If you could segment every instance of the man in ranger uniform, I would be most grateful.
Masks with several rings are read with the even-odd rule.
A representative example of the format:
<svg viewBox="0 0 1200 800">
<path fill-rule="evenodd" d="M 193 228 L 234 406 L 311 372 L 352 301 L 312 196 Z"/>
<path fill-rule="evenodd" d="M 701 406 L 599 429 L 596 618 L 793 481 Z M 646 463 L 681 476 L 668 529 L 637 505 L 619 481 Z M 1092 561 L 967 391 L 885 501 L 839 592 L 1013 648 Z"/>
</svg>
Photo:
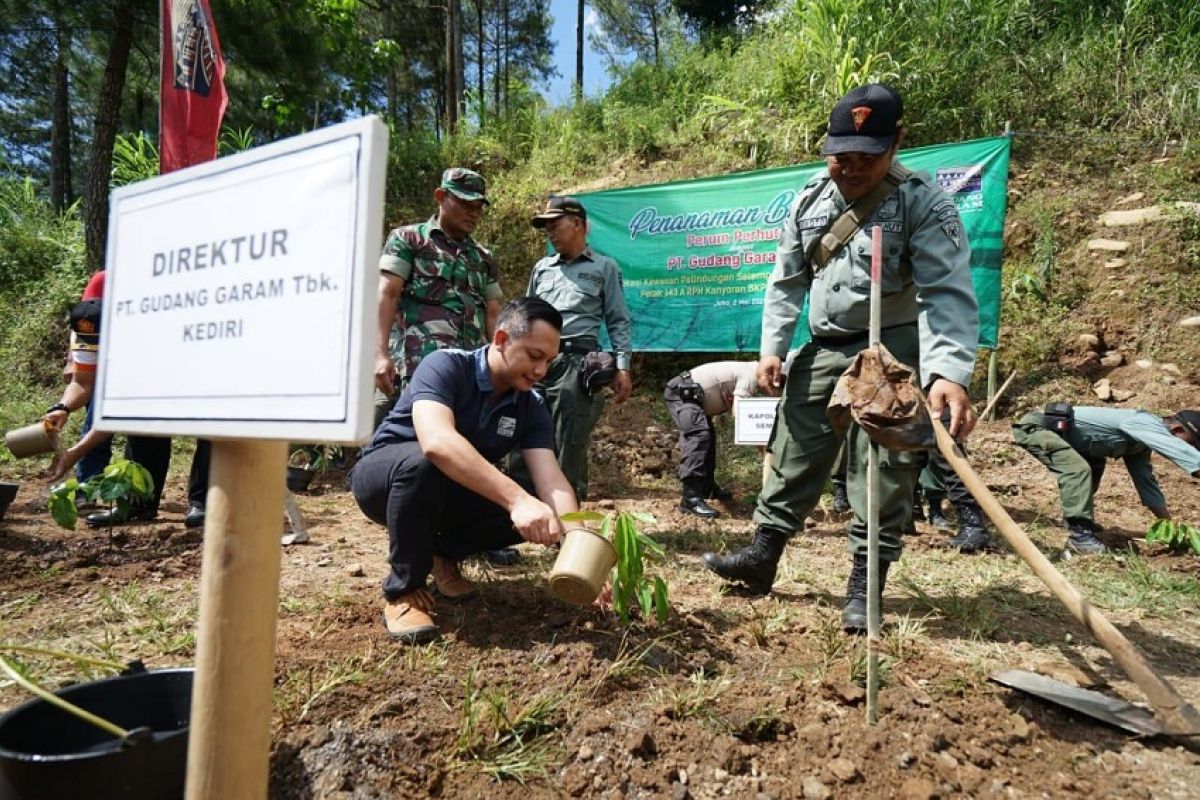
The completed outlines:
<svg viewBox="0 0 1200 800">
<path fill-rule="evenodd" d="M 546 300 L 564 316 L 559 355 L 538 388 L 545 396 L 554 423 L 557 459 L 580 501 L 587 497 L 588 482 L 587 455 L 591 432 L 602 410 L 604 397 L 598 388 L 587 386 L 580 376 L 589 354 L 599 354 L 599 329 L 604 323 L 615 352 L 614 401 L 619 404 L 629 397 L 632 387 L 629 369 L 632 353 L 630 315 L 624 297 L 620 270 L 614 260 L 592 250 L 587 243 L 587 214 L 580 201 L 570 197 L 552 195 L 544 212 L 532 218 L 532 226 L 544 229 L 556 254 L 539 259 L 532 271 L 526 294 Z"/>
<path fill-rule="evenodd" d="M 423 357 L 441 348 L 474 349 L 490 341 L 501 304 L 498 266 L 490 253 L 471 238 L 487 204 L 485 180 L 478 173 L 462 168 L 445 169 L 440 185 L 434 192 L 438 212 L 426 222 L 396 228 L 389 234 L 379 261 L 378 327 L 375 370 L 376 402 L 376 426 L 390 409 L 403 382 L 410 378 Z"/>
<path fill-rule="evenodd" d="M 705 553 L 705 565 L 725 579 L 742 582 L 756 593 L 769 593 L 786 541 L 815 506 L 842 444 L 827 418 L 826 407 L 837 380 L 858 352 L 868 346 L 871 228 L 883 228 L 882 342 L 900 361 L 918 368 L 934 414 L 950 406 L 950 434 L 966 437 L 974 423 L 968 392 L 978 338 L 978 311 L 970 274 L 968 244 L 952 199 L 925 173 L 912 173 L 894 160 L 903 135 L 901 97 L 887 86 L 872 84 L 848 92 L 834 107 L 823 149 L 828 169 L 806 185 L 790 208 L 764 301 L 758 380 L 763 390 L 783 395 L 769 445 L 771 463 L 755 512 L 756 531 L 750 546 L 730 554 Z M 914 483 L 927 454 L 882 450 L 880 461 L 880 591 L 889 565 L 901 556 L 901 533 L 911 514 Z M 869 439 L 856 425 L 849 432 L 849 500 L 854 513 L 848 545 L 853 558 L 842 627 L 858 633 L 866 628 L 866 457 Z M 782 365 L 806 297 L 812 340 L 798 352 L 784 381 Z"/>
<path fill-rule="evenodd" d="M 1122 458 L 1143 504 L 1159 519 L 1170 519 L 1166 500 L 1155 477 L 1151 461 L 1151 451 L 1156 452 L 1194 477 L 1200 477 L 1200 410 L 1182 410 L 1168 416 L 1160 417 L 1142 410 L 1079 406 L 1053 402 L 1042 412 L 1029 413 L 1013 424 L 1012 432 L 1015 442 L 1045 465 L 1056 477 L 1060 492 L 1064 520 L 1069 532 L 1067 549 L 1082 554 L 1103 553 L 1107 548 L 1096 536 L 1094 517 L 1094 496 L 1105 470 L 1107 459 Z"/>
</svg>

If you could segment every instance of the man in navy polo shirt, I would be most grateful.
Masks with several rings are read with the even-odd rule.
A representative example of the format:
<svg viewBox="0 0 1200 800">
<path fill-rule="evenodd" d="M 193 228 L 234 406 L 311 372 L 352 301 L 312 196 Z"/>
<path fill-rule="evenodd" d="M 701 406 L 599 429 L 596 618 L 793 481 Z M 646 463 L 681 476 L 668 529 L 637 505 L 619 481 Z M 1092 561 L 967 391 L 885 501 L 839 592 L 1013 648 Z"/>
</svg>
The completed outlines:
<svg viewBox="0 0 1200 800">
<path fill-rule="evenodd" d="M 427 576 L 433 575 L 435 589 L 447 602 L 464 602 L 476 596 L 475 586 L 460 574 L 458 563 L 469 555 L 526 541 L 551 545 L 563 533 L 559 516 L 578 509 L 576 498 L 556 461 L 552 423 L 543 399 L 532 391 L 558 353 L 562 317 L 551 305 L 535 297 L 513 299 L 502 309 L 491 344 L 473 351 L 448 349 L 431 352 L 420 363 L 398 401 L 375 434 L 350 476 L 354 497 L 367 517 L 388 527 L 390 572 L 383 582 L 385 626 L 392 638 L 412 644 L 436 639 L 438 630 L 430 615 L 435 601 L 425 588 Z M 502 458 L 518 447 L 529 470 L 536 497 L 496 467 Z"/>
</svg>

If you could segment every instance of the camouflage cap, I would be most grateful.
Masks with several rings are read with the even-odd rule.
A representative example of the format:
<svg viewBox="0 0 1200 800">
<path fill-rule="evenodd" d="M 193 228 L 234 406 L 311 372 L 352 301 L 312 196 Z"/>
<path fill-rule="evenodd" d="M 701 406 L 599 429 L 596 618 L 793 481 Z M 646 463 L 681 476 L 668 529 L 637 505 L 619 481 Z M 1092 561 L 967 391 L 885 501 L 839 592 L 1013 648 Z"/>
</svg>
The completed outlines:
<svg viewBox="0 0 1200 800">
<path fill-rule="evenodd" d="M 485 179 L 478 173 L 471 170 L 459 167 L 446 169 L 443 173 L 440 186 L 462 200 L 471 201 L 483 200 L 487 204 Z"/>
</svg>

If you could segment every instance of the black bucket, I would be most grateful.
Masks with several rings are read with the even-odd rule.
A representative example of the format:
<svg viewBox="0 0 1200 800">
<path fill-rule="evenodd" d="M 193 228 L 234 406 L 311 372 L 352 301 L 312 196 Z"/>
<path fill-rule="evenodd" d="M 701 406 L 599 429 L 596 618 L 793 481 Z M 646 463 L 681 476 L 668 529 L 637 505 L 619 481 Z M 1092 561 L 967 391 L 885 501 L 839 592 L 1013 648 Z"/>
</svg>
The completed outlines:
<svg viewBox="0 0 1200 800">
<path fill-rule="evenodd" d="M 126 730 L 149 728 L 151 735 L 123 742 L 97 727 L 37 698 L 0 716 L 0 800 L 56 800 L 81 796 L 94 800 L 176 800 L 184 795 L 193 669 L 176 669 L 140 673 L 76 685 L 55 694 Z"/>
<path fill-rule="evenodd" d="M 287 490 L 294 493 L 301 493 L 306 491 L 312 482 L 315 475 L 314 471 L 301 467 L 296 467 L 288 466 L 285 481 Z"/>
<path fill-rule="evenodd" d="M 0 520 L 2 520 L 9 506 L 16 496 L 19 487 L 19 483 L 4 482 L 0 482 Z"/>
</svg>

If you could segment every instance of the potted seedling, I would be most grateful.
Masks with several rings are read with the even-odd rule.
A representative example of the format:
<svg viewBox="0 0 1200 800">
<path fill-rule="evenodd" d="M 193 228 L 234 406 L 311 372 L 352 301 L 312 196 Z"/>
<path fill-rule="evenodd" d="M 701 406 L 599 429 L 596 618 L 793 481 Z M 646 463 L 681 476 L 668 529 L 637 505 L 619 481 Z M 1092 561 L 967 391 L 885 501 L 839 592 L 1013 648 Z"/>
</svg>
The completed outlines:
<svg viewBox="0 0 1200 800">
<path fill-rule="evenodd" d="M 306 491 L 317 473 L 327 469 L 343 457 L 343 451 L 340 446 L 331 444 L 308 444 L 295 446 L 289 455 L 286 480 L 287 489 L 293 493 Z"/>
<path fill-rule="evenodd" d="M 318 457 L 307 445 L 294 448 L 290 453 L 287 464 L 286 485 L 289 492 L 298 493 L 306 491 L 311 483 L 316 473 Z"/>
<path fill-rule="evenodd" d="M 153 495 L 153 479 L 145 468 L 136 462 L 115 458 L 104 470 L 83 483 L 72 477 L 55 486 L 51 491 L 48 505 L 51 514 L 56 523 L 69 530 L 75 530 L 78 516 L 76 498 L 81 497 L 93 502 L 108 505 L 111 521 L 115 516 L 127 519 L 132 503 L 150 500 Z"/>
<path fill-rule="evenodd" d="M 146 670 L 138 661 L 128 666 L 36 648 L 0 643 L 0 653 L 27 652 L 44 656 L 67 658 L 92 667 L 120 671 L 119 676 L 77 684 L 52 693 L 35 684 L 16 663 L 0 655 L 0 674 L 37 696 L 0 717 L 0 798 L 7 800 L 31 800 L 35 798 L 86 797 L 92 800 L 135 798 L 142 800 L 172 800 L 183 797 L 193 669 Z"/>
<path fill-rule="evenodd" d="M 603 589 L 606 578 L 611 581 L 613 607 L 622 625 L 628 625 L 636 609 L 647 622 L 653 615 L 660 623 L 664 622 L 669 611 L 668 585 L 660 576 L 647 577 L 645 563 L 663 557 L 664 551 L 660 545 L 638 529 L 638 524 L 653 523 L 653 517 L 629 512 L 601 514 L 587 510 L 563 515 L 563 521 L 569 523 L 599 523 L 599 530 L 594 532 L 582 526 L 568 530 L 549 578 L 552 592 L 561 598 L 577 604 L 588 604 L 594 601 Z"/>
</svg>

